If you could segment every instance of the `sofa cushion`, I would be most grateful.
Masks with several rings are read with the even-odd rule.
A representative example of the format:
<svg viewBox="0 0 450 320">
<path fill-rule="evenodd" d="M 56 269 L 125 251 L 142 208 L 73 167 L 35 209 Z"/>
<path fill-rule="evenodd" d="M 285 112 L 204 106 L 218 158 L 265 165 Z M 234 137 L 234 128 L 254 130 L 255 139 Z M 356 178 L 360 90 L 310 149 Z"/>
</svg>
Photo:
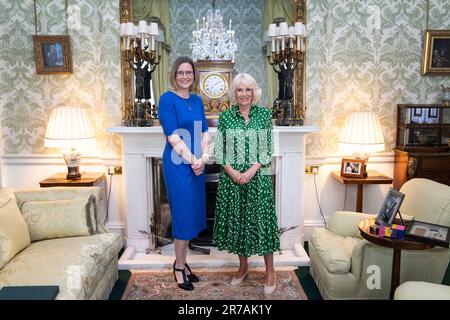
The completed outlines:
<svg viewBox="0 0 450 320">
<path fill-rule="evenodd" d="M 92 207 L 96 207 L 93 202 L 95 197 L 92 195 L 88 197 L 82 197 L 69 200 L 35 201 L 27 201 L 22 204 L 21 210 L 29 229 L 31 241 L 56 238 L 77 236 L 90 235 L 94 234 L 95 232 L 91 215 L 91 211 Z"/>
<path fill-rule="evenodd" d="M 348 273 L 351 267 L 351 257 L 353 248 L 360 239 L 349 237 L 343 237 L 321 228 L 315 228 L 311 234 L 311 242 L 322 262 L 329 272 L 334 273 Z"/>
<path fill-rule="evenodd" d="M 30 189 L 15 190 L 15 194 L 19 208 L 20 210 L 26 201 L 46 201 L 67 200 L 71 200 L 77 198 L 89 197 L 91 194 L 95 196 L 94 201 L 97 205 L 102 193 L 100 187 L 81 187 L 77 188 L 69 187 L 54 187 L 50 188 Z M 94 221 L 95 233 L 98 233 L 101 226 L 99 226 L 99 219 L 97 211 L 99 206 L 93 206 L 91 209 L 91 220 Z M 102 230 L 102 232 L 106 232 L 106 230 Z"/>
<path fill-rule="evenodd" d="M 34 242 L 10 261 L 0 272 L 0 287 L 4 286 L 47 285 L 59 285 L 60 289 L 57 299 L 89 299 L 111 263 L 117 256 L 123 245 L 121 236 L 114 233 L 101 233 L 90 236 L 61 238 Z"/>
<path fill-rule="evenodd" d="M 0 191 L 0 269 L 14 257 L 19 252 L 25 248 L 30 244 L 30 237 L 27 225 L 16 203 L 16 200 L 12 188 L 1 188 Z"/>
</svg>

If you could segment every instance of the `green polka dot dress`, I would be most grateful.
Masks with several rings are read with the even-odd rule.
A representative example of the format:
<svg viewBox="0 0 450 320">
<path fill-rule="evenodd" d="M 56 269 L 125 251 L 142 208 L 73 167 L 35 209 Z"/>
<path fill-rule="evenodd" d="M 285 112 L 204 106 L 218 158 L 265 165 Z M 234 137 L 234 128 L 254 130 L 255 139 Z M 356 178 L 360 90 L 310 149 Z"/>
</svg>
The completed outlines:
<svg viewBox="0 0 450 320">
<path fill-rule="evenodd" d="M 279 250 L 280 245 L 271 176 L 269 170 L 273 147 L 271 110 L 254 104 L 250 109 L 249 115 L 250 121 L 246 126 L 244 117 L 240 114 L 238 106 L 233 106 L 220 115 L 214 152 L 218 160 L 222 165 L 218 186 L 214 232 L 213 240 L 218 249 L 243 256 L 260 255 L 267 255 Z M 235 183 L 222 167 L 229 163 L 234 169 L 243 173 L 256 162 L 261 163 L 262 167 L 247 184 L 241 185 Z"/>
</svg>

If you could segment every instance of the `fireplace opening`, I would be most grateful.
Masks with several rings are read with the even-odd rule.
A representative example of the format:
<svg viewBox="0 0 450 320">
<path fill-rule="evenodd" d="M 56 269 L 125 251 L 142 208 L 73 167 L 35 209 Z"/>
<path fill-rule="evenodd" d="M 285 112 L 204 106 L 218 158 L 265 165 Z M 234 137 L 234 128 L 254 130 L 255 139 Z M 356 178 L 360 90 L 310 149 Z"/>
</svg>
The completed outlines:
<svg viewBox="0 0 450 320">
<path fill-rule="evenodd" d="M 154 213 L 152 233 L 155 237 L 154 242 L 156 247 L 160 247 L 173 242 L 172 233 L 172 227 L 170 211 L 166 189 L 162 172 L 162 159 L 158 158 L 152 158 L 153 185 Z M 221 166 L 217 164 L 207 164 L 205 167 L 206 215 L 206 228 L 194 239 L 189 242 L 199 246 L 213 246 L 212 240 L 215 215 L 215 208 L 219 175 Z"/>
<path fill-rule="evenodd" d="M 151 221 L 152 228 L 151 232 L 153 236 L 153 242 L 156 248 L 169 244 L 173 242 L 172 233 L 172 227 L 170 211 L 162 170 L 162 158 L 152 158 L 153 187 L 153 195 L 154 215 L 152 223 Z M 215 209 L 218 185 L 219 177 L 221 166 L 214 163 L 205 165 L 206 217 L 206 228 L 194 239 L 188 243 L 199 246 L 215 246 L 212 242 L 215 217 Z M 274 193 L 276 189 L 276 174 L 271 174 Z"/>
</svg>

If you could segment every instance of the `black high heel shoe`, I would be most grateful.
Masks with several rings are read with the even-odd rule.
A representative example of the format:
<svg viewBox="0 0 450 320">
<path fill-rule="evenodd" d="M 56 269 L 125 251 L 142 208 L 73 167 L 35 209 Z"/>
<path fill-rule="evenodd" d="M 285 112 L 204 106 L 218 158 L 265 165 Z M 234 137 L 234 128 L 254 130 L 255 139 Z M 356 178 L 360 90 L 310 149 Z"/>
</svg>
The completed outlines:
<svg viewBox="0 0 450 320">
<path fill-rule="evenodd" d="M 186 263 L 185 262 L 185 266 L 189 273 L 188 275 L 187 273 L 187 277 L 191 283 L 192 281 L 193 283 L 198 282 L 200 281 L 199 277 L 192 273 L 192 272 L 188 264 Z"/>
<path fill-rule="evenodd" d="M 173 267 L 173 271 L 174 279 L 177 283 L 178 287 L 184 290 L 191 291 L 195 288 L 194 287 L 193 285 L 188 279 L 185 272 L 185 268 L 181 269 L 176 268 L 176 265 L 174 261 Z M 183 277 L 183 283 L 178 283 L 176 275 L 175 272 L 181 272 Z"/>
</svg>

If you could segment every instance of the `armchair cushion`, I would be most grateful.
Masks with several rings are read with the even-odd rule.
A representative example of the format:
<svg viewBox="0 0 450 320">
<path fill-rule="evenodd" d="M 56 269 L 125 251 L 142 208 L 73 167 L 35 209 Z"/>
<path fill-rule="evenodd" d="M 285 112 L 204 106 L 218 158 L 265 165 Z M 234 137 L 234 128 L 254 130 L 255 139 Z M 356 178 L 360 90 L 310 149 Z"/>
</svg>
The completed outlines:
<svg viewBox="0 0 450 320">
<path fill-rule="evenodd" d="M 19 252 L 30 245 L 30 238 L 27 225 L 16 203 L 16 200 L 12 189 L 8 188 L 2 188 L 0 191 L 0 270 Z"/>
<path fill-rule="evenodd" d="M 358 241 L 356 238 L 348 237 L 343 237 L 325 229 L 314 229 L 311 235 L 311 240 L 316 250 L 319 257 L 329 272 L 334 273 L 348 273 L 351 267 L 351 259 L 353 248 Z"/>
<path fill-rule="evenodd" d="M 33 201 L 25 201 L 22 205 L 21 210 L 28 227 L 30 233 L 31 241 L 56 238 L 92 235 L 95 233 L 94 221 L 91 214 L 91 210 L 96 210 L 95 197 L 92 195 L 88 197 L 82 197 L 69 200 Z"/>
<path fill-rule="evenodd" d="M 395 291 L 394 296 L 394 300 L 450 300 L 450 286 L 420 281 L 407 281 L 399 286 Z"/>
</svg>

